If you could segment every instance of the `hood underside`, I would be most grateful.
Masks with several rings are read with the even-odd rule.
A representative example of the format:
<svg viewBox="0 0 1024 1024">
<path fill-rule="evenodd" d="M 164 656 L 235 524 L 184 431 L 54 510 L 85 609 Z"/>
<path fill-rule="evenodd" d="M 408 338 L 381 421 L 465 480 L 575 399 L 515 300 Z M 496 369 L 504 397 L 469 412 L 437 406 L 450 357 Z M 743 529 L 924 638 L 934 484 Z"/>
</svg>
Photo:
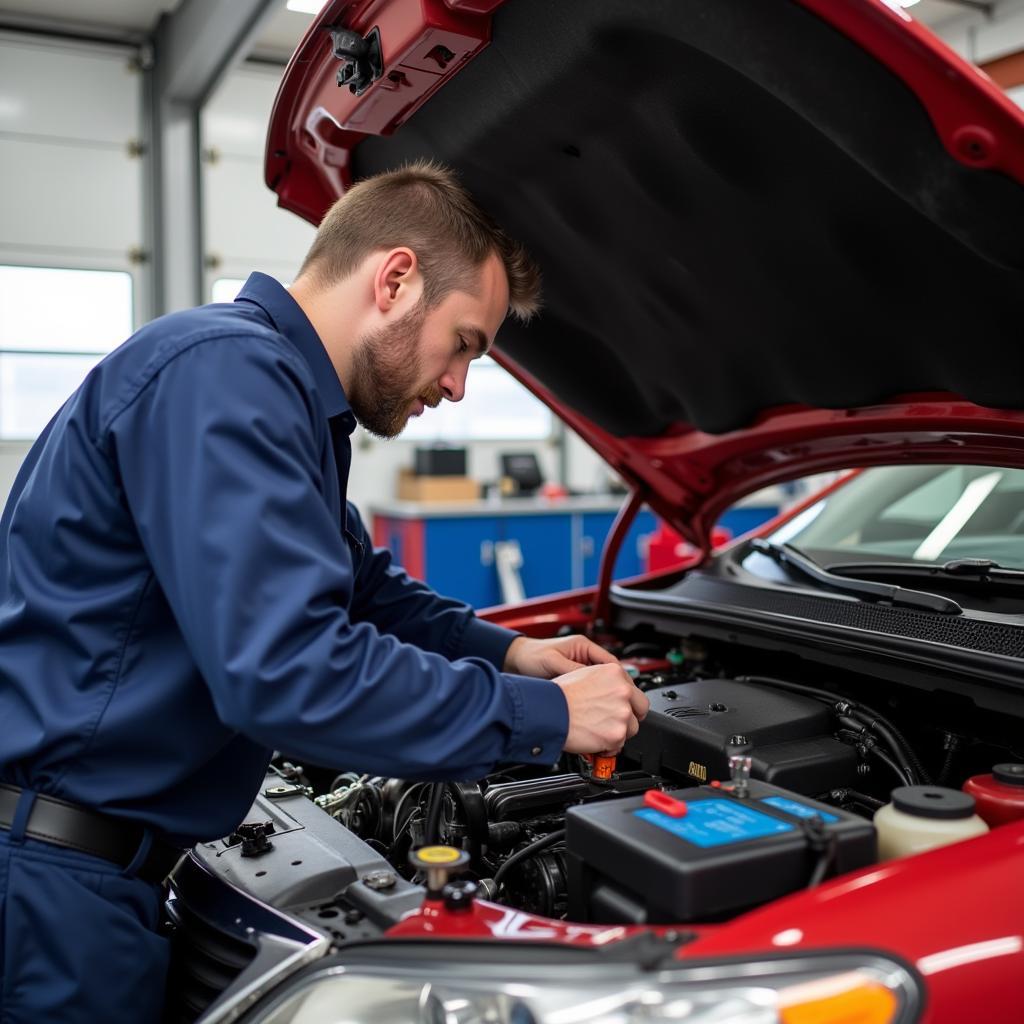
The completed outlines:
<svg viewBox="0 0 1024 1024">
<path fill-rule="evenodd" d="M 980 77 L 873 0 L 834 0 L 834 9 L 874 28 L 900 74 L 802 2 L 784 0 L 507 0 L 494 12 L 490 41 L 392 135 L 366 135 L 351 152 L 349 175 L 355 179 L 425 156 L 450 164 L 494 217 L 526 244 L 544 270 L 545 309 L 527 328 L 509 321 L 499 335 L 499 356 L 679 524 L 776 477 L 823 468 L 820 443 L 825 434 L 841 438 L 843 465 L 857 464 L 851 421 L 834 411 L 886 409 L 897 430 L 886 457 L 905 459 L 914 433 L 902 395 L 946 395 L 986 439 L 1024 435 L 1024 351 L 1024 188 L 995 157 L 1024 146 L 1024 121 Z M 734 466 L 728 495 L 717 472 L 745 433 L 744 451 L 773 449 L 772 471 L 743 480 Z M 956 103 L 920 96 L 907 83 L 931 67 L 954 81 Z M 957 159 L 935 125 L 943 115 L 964 122 L 949 127 L 964 152 Z M 777 430 L 795 410 L 818 410 L 791 436 Z M 808 460 L 782 454 L 798 440 L 818 448 L 819 458 Z M 945 457 L 928 450 L 943 424 L 933 416 L 919 458 Z M 764 444 L 749 441 L 770 420 L 776 428 Z M 960 430 L 956 457 L 969 461 Z"/>
</svg>

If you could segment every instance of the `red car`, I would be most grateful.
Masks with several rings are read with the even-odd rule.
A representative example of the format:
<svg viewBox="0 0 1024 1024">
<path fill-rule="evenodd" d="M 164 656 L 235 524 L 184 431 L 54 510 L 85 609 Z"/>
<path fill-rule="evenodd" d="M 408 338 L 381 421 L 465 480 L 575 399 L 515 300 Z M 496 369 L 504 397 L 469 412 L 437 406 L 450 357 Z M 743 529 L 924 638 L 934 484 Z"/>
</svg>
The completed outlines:
<svg viewBox="0 0 1024 1024">
<path fill-rule="evenodd" d="M 247 823 L 223 842 L 198 845 L 177 873 L 169 906 L 176 930 L 180 1019 L 308 1024 L 349 1021 L 529 1024 L 668 1022 L 1007 1022 L 1024 1020 L 1024 115 L 996 87 L 888 1 L 841 0 L 332 0 L 303 40 L 284 77 L 269 132 L 265 178 L 284 206 L 314 223 L 355 178 L 427 156 L 449 163 L 501 224 L 526 244 L 545 270 L 545 311 L 531 326 L 505 325 L 494 356 L 601 453 L 633 489 L 608 540 L 599 587 L 493 612 L 491 618 L 537 636 L 584 629 L 619 656 L 651 699 L 651 714 L 614 764 L 567 757 L 548 772 L 511 765 L 486 779 L 442 786 L 278 761 Z M 759 532 L 710 554 L 710 532 L 724 508 L 761 487 L 834 470 L 860 470 Z M 705 554 L 692 565 L 623 586 L 610 579 L 617 547 L 643 502 Z"/>
</svg>

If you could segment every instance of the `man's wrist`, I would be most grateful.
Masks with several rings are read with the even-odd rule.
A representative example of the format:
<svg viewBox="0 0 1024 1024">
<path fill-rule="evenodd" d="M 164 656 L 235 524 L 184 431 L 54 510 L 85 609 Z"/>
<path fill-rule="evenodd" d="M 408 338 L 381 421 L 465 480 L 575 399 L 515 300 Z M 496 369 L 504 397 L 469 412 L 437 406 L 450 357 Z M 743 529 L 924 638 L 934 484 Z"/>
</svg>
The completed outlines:
<svg viewBox="0 0 1024 1024">
<path fill-rule="evenodd" d="M 517 651 L 526 642 L 527 638 L 521 635 L 514 638 L 506 651 L 505 656 L 504 663 L 502 671 L 509 673 L 517 673 Z"/>
<path fill-rule="evenodd" d="M 468 657 L 482 657 L 500 671 L 505 671 L 504 667 L 508 649 L 513 641 L 522 635 L 516 632 L 479 618 L 474 615 L 469 618 L 458 649 L 448 656 L 453 658 Z"/>
</svg>

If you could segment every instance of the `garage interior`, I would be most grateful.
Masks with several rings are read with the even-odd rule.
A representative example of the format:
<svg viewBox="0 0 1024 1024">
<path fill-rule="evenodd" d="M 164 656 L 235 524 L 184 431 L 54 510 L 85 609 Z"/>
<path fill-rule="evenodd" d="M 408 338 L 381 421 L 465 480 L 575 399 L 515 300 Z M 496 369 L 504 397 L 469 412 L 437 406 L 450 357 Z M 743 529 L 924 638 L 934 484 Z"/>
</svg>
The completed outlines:
<svg viewBox="0 0 1024 1024">
<path fill-rule="evenodd" d="M 229 301 L 254 268 L 288 283 L 313 239 L 313 226 L 278 208 L 262 176 L 265 134 L 280 75 L 313 17 L 316 0 L 208 0 L 57 3 L 23 1 L 0 6 L 0 140 L 6 186 L 0 199 L 0 290 L 4 315 L 0 338 L 0 497 L 5 498 L 31 441 L 92 365 L 136 328 L 164 313 L 212 301 Z M 357 428 L 349 495 L 384 543 L 398 543 L 410 520 L 421 521 L 437 554 L 422 572 L 432 584 L 479 606 L 593 584 L 600 549 L 623 492 L 614 473 L 569 429 L 491 361 L 474 366 L 464 403 L 431 411 L 394 442 L 381 442 Z M 1024 71 L 1017 56 L 1024 45 L 1024 4 L 1011 0 L 919 0 L 910 12 L 961 54 L 987 69 L 1014 99 L 1024 102 Z M 552 518 L 541 517 L 510 544 L 492 508 L 498 494 L 573 499 Z M 787 507 L 824 481 L 817 479 L 751 496 L 720 525 L 733 537 Z M 680 542 L 647 513 L 628 540 L 620 576 L 663 564 L 652 542 L 671 559 Z M 436 522 L 454 500 L 464 510 L 455 527 Z M 554 552 L 572 547 L 575 556 L 553 569 Z M 44 297 L 56 289 L 69 297 L 67 303 L 47 304 Z M 465 531 L 472 533 L 472 567 L 467 569 Z M 462 547 L 452 547 L 446 529 L 462 536 Z"/>
<path fill-rule="evenodd" d="M 56 471 L 29 498 L 58 509 L 52 535 L 20 503 L 55 414 L 99 363 L 155 318 L 233 299 L 254 271 L 290 285 L 317 233 L 265 184 L 266 138 L 280 84 L 323 0 L 0 0 L 0 501 L 22 511 L 0 531 L 0 652 L 0 727 L 15 750 L 0 778 L 0 1024 L 18 989 L 46 991 L 4 930 L 22 902 L 55 913 L 44 876 L 5 877 L 39 805 L 88 818 L 103 848 L 54 835 L 64 857 L 107 861 L 112 878 L 155 886 L 161 914 L 143 929 L 168 941 L 163 1022 L 561 1024 L 690 1021 L 893 1024 L 969 1020 L 992 983 L 992 1021 L 1017 1021 L 1024 947 L 1018 891 L 1024 794 L 1020 668 L 1024 654 L 1024 410 L 1000 333 L 1012 345 L 1021 261 L 1007 268 L 969 239 L 996 237 L 1019 253 L 1020 182 L 998 165 L 959 161 L 948 176 L 967 186 L 943 193 L 942 163 L 955 164 L 913 88 L 899 81 L 903 118 L 860 70 L 901 77 L 842 30 L 790 80 L 815 95 L 820 76 L 859 84 L 862 110 L 891 107 L 889 124 L 817 149 L 819 124 L 724 57 L 755 39 L 780 63 L 754 0 L 654 0 L 629 41 L 611 28 L 630 0 L 581 0 L 572 30 L 534 46 L 531 31 L 561 0 L 510 1 L 504 26 L 509 49 L 566 76 L 546 122 L 547 81 L 518 90 L 519 66 L 498 46 L 402 132 L 360 140 L 350 166 L 371 173 L 426 154 L 450 156 L 482 203 L 521 200 L 562 279 L 542 333 L 510 325 L 500 357 L 566 404 L 580 435 L 492 358 L 471 364 L 464 401 L 423 409 L 390 441 L 355 425 L 347 492 L 368 530 L 344 506 L 346 406 L 324 413 L 315 486 L 291 504 L 243 473 L 210 485 L 208 433 L 177 458 L 169 408 L 202 425 L 203 403 L 136 405 L 148 451 L 121 463 L 74 422 L 70 494 L 100 497 L 61 515 Z M 882 18 L 915 18 L 1024 108 L 1024 0 L 877 0 Z M 695 345 L 673 350 L 677 377 L 717 340 L 706 310 L 725 310 L 745 279 L 748 317 L 734 337 L 799 338 L 795 363 L 724 346 L 674 405 L 663 344 L 685 319 Z M 706 247 L 733 179 L 777 145 L 787 189 L 760 244 L 735 252 L 749 221 L 734 202 L 719 251 Z M 916 157 L 897 162 L 936 214 L 977 214 L 960 237 L 923 233 L 905 248 L 919 210 L 900 220 L 906 196 L 855 143 L 900 138 Z M 567 675 L 616 671 L 621 722 L 614 744 L 569 745 L 587 704 L 551 696 Z M 664 194 L 703 193 L 708 215 L 657 289 L 678 320 L 648 301 L 628 274 L 641 250 L 656 264 L 681 228 Z M 591 95 L 615 49 L 660 58 L 657 94 L 614 109 Z M 772 246 L 782 234 L 803 257 L 878 285 L 853 313 L 807 282 Z M 545 140 L 529 154 L 556 167 L 550 192 L 506 189 L 524 122 Z M 565 109 L 594 113 L 579 138 L 602 143 L 609 109 L 636 111 L 641 127 L 587 153 L 558 136 Z M 837 28 L 810 0 L 781 0 L 774 41 Z M 635 189 L 605 221 L 622 273 L 589 226 L 605 208 L 601 188 L 573 207 L 581 179 L 614 191 L 623 180 Z M 851 197 L 845 220 L 785 218 L 815 210 L 800 176 L 824 169 L 829 199 Z M 311 393 L 343 378 L 330 344 L 313 356 L 268 312 L 273 328 L 306 357 Z M 397 3 L 432 43 L 417 5 L 486 6 L 491 0 L 350 0 L 354 20 Z M 170 499 L 171 462 L 224 515 L 189 518 Z M 687 53 L 708 119 L 677 103 L 675 65 Z M 650 34 L 659 17 L 727 43 L 717 51 Z M 965 268 L 956 297 L 901 259 L 917 251 L 925 268 Z M 574 242 L 623 287 L 611 296 L 571 260 Z M 946 325 L 967 378 L 941 377 L 937 338 Z M 24 558 L 8 589 L 24 536 L 55 563 L 58 585 Z M 60 767 L 34 792 L 32 742 Z M 727 145 L 740 97 L 765 105 Z M 819 243 L 832 229 L 858 260 L 831 262 Z M 974 86 L 975 112 L 995 105 L 1014 128 L 1016 110 Z M 114 593 L 100 657 L 86 643 Z M 317 533 L 287 532 L 316 497 Z M 130 497 L 128 475 L 88 477 L 94 463 L 138 470 Z M 694 153 L 716 172 L 701 178 L 677 173 Z M 836 390 L 809 398 L 799 391 L 814 372 Z M 574 398 L 590 357 L 593 407 Z M 67 986 L 100 989 L 81 960 Z M 252 464 L 266 472 L 280 449 L 264 442 Z M 620 477 L 582 435 L 620 455 Z M 494 165 L 471 158 L 479 138 L 493 143 Z M 217 541 L 254 541 L 219 562 Z M 467 109 L 479 134 L 447 132 Z M 95 755 L 103 719 L 113 769 Z M 781 122 L 799 125 L 799 145 L 782 145 Z M 946 899 L 962 865 L 967 900 Z M 136 950 L 126 940 L 109 957 L 132 963 Z M 188 811 L 195 832 L 166 827 Z M 563 41 L 586 59 L 559 61 Z M 55 637 L 63 606 L 71 640 Z"/>
</svg>

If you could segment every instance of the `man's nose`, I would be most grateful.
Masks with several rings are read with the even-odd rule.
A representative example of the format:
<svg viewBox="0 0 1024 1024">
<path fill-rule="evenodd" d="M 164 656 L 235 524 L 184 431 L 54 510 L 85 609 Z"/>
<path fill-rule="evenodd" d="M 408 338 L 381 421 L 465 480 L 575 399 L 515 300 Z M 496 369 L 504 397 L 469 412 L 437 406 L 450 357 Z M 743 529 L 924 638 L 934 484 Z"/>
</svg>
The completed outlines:
<svg viewBox="0 0 1024 1024">
<path fill-rule="evenodd" d="M 450 372 L 441 377 L 439 381 L 439 386 L 445 398 L 451 402 L 456 402 L 461 401 L 465 393 L 466 371 L 454 373 Z"/>
</svg>

